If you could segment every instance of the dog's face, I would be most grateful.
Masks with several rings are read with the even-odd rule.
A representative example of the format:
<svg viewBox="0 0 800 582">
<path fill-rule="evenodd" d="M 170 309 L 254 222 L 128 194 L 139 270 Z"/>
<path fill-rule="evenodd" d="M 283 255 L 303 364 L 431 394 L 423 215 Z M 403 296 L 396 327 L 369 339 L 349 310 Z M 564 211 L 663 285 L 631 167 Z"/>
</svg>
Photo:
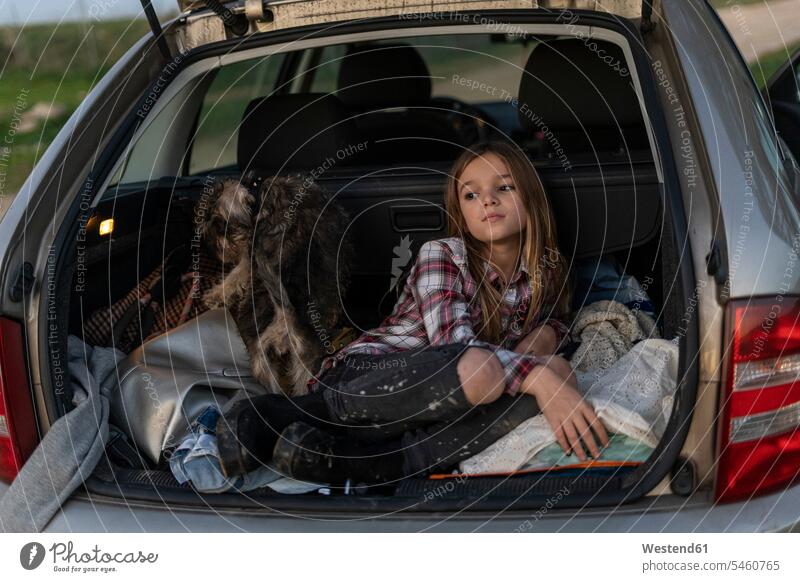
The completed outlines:
<svg viewBox="0 0 800 582">
<path fill-rule="evenodd" d="M 265 178 L 260 187 L 261 208 L 257 210 L 253 231 L 253 252 L 257 252 L 260 259 L 276 266 L 293 259 L 303 253 L 307 253 L 315 235 L 315 231 L 319 229 L 319 221 L 325 219 L 326 205 L 328 200 L 323 190 L 309 179 L 298 176 Z"/>
<path fill-rule="evenodd" d="M 216 184 L 207 201 L 202 199 L 198 206 L 198 213 L 202 212 L 206 214 L 203 224 L 202 236 L 212 255 L 218 258 L 225 266 L 237 263 L 247 250 L 251 240 L 252 230 L 252 209 L 254 198 L 248 189 L 235 180 L 227 180 Z"/>
</svg>

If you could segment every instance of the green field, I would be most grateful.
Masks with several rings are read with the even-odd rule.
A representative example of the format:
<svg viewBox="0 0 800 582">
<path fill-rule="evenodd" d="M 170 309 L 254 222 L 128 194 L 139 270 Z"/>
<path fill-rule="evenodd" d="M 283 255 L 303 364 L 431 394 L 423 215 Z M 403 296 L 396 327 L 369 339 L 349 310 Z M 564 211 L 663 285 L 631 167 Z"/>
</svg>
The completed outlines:
<svg viewBox="0 0 800 582">
<path fill-rule="evenodd" d="M 27 26 L 21 35 L 19 29 L 0 28 L 0 91 L 0 147 L 6 147 L 0 160 L 0 195 L 12 194 L 18 190 L 38 159 L 78 105 L 109 68 L 140 38 L 149 30 L 147 23 L 142 20 L 95 23 Z M 17 129 L 22 117 L 38 104 L 38 109 L 52 114 L 41 116 L 34 126 L 23 131 Z"/>
<path fill-rule="evenodd" d="M 783 50 L 763 56 L 756 62 L 750 64 L 751 72 L 759 87 L 763 88 L 772 75 L 800 48 L 800 43 L 797 43 Z"/>
</svg>

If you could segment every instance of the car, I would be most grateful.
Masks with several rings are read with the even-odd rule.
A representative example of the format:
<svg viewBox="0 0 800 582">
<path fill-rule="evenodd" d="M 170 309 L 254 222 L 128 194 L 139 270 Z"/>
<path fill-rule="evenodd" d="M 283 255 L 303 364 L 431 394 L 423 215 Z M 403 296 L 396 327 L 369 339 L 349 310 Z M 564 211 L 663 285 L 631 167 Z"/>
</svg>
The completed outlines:
<svg viewBox="0 0 800 582">
<path fill-rule="evenodd" d="M 647 288 L 665 337 L 677 339 L 680 354 L 676 392 L 663 439 L 645 462 L 619 470 L 445 479 L 411 478 L 391 490 L 333 494 L 201 494 L 177 483 L 163 467 L 124 467 L 109 456 L 64 503 L 44 531 L 666 531 L 800 531 L 800 386 L 796 372 L 800 349 L 796 323 L 800 313 L 800 172 L 800 59 L 796 53 L 762 93 L 713 8 L 705 0 L 686 0 L 577 2 L 585 8 L 557 8 L 561 1 L 450 1 L 445 12 L 372 1 L 221 2 L 212 10 L 203 1 L 179 0 L 181 15 L 161 27 L 148 5 L 152 33 L 134 45 L 89 94 L 38 163 L 0 225 L 0 271 L 4 288 L 0 304 L 0 496 L 47 431 L 72 406 L 64 370 L 67 334 L 80 334 L 84 315 L 125 295 L 191 230 L 185 210 L 196 203 L 209 179 L 316 169 L 315 177 L 350 212 L 357 256 L 347 314 L 355 326 L 373 325 L 386 310 L 379 301 L 420 243 L 445 235 L 442 190 L 447 169 L 457 153 L 477 140 L 504 137 L 523 147 L 542 176 L 556 216 L 562 249 L 573 264 L 612 256 Z M 101 234 L 100 224 L 114 219 L 112 235 Z"/>
</svg>

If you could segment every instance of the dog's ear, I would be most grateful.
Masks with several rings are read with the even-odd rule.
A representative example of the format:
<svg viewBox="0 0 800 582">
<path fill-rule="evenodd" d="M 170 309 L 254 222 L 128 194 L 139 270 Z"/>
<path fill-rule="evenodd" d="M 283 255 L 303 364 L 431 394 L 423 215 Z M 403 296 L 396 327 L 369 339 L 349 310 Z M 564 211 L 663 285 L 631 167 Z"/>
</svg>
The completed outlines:
<svg viewBox="0 0 800 582">
<path fill-rule="evenodd" d="M 274 175 L 262 179 L 258 185 L 257 190 L 257 194 L 254 198 L 253 205 L 253 216 L 257 216 L 259 220 L 274 224 L 278 221 L 284 218 L 277 215 L 278 208 L 284 208 L 292 197 L 286 177 L 278 175 Z"/>
<path fill-rule="evenodd" d="M 217 206 L 222 217 L 228 224 L 229 229 L 249 228 L 252 223 L 254 196 L 250 193 L 249 189 L 236 180 L 227 180 L 223 182 L 223 188 L 218 200 Z"/>
<path fill-rule="evenodd" d="M 200 227 L 200 236 L 206 248 L 211 255 L 224 262 L 230 262 L 238 257 L 243 249 L 238 248 L 244 233 L 250 233 L 252 221 L 251 211 L 253 196 L 242 184 L 235 180 L 215 181 L 212 187 L 204 189 L 203 195 L 196 206 L 195 217 L 195 224 Z"/>
</svg>

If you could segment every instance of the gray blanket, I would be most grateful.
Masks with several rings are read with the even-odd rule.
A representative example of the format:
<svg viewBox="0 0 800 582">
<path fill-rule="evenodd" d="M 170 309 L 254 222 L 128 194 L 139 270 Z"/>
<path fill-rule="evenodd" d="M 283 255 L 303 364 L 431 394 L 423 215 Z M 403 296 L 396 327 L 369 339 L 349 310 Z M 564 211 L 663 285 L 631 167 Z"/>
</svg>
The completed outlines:
<svg viewBox="0 0 800 582">
<path fill-rule="evenodd" d="M 0 530 L 7 532 L 39 532 L 44 528 L 66 499 L 92 472 L 102 456 L 108 436 L 109 393 L 117 384 L 116 365 L 126 354 L 116 349 L 89 346 L 73 335 L 68 337 L 68 365 L 72 384 L 74 409 L 57 420 L 52 426 L 0 501 Z"/>
</svg>

